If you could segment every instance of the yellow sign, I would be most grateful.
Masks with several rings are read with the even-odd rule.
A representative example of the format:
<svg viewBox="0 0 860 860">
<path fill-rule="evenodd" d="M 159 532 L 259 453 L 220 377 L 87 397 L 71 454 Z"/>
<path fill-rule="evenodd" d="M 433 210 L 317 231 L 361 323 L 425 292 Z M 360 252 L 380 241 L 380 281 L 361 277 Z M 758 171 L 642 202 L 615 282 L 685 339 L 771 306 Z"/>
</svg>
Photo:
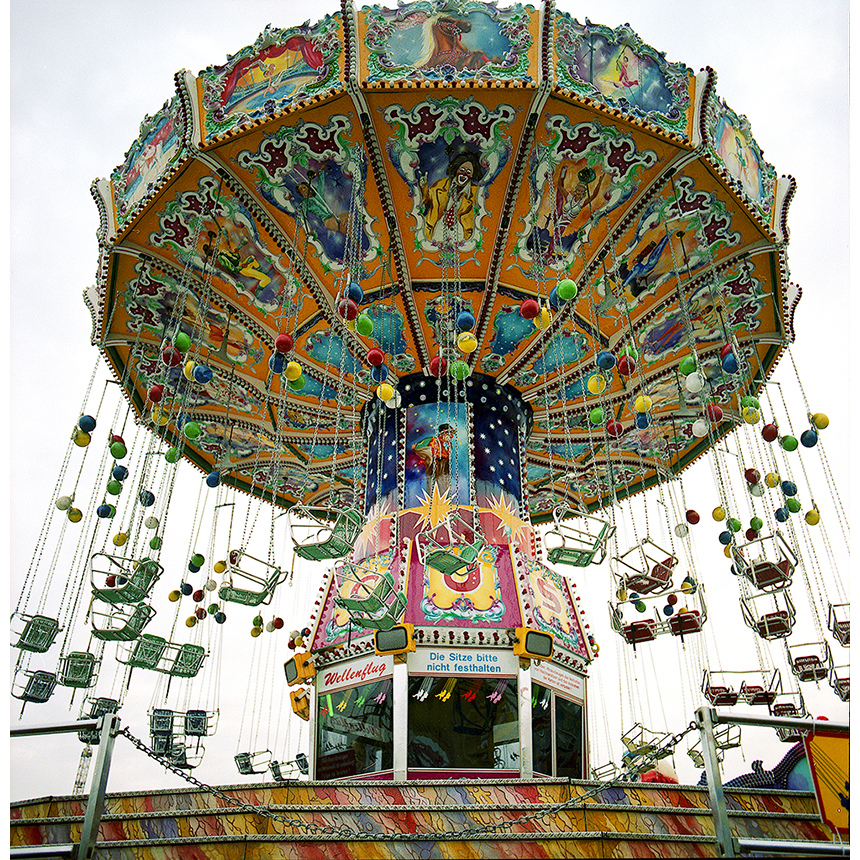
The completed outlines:
<svg viewBox="0 0 860 860">
<path fill-rule="evenodd" d="M 804 742 L 820 813 L 822 820 L 828 827 L 842 835 L 849 834 L 849 734 L 823 730 L 817 730 L 806 735 Z"/>
</svg>

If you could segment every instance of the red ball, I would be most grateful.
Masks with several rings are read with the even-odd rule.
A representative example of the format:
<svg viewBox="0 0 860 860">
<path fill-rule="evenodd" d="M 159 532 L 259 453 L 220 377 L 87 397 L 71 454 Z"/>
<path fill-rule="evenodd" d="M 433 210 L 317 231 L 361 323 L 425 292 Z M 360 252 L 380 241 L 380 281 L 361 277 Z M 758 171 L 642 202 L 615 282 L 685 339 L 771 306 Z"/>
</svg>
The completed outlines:
<svg viewBox="0 0 860 860">
<path fill-rule="evenodd" d="M 442 376 L 447 372 L 448 362 L 444 357 L 438 356 L 434 356 L 430 361 L 429 368 L 431 375 L 438 377 Z"/>
<path fill-rule="evenodd" d="M 380 348 L 375 347 L 368 350 L 366 358 L 369 365 L 376 367 L 382 366 L 385 357 L 384 353 Z"/>
<path fill-rule="evenodd" d="M 748 483 L 755 484 L 759 482 L 760 478 L 760 474 L 757 469 L 751 468 L 747 468 L 744 473 L 744 476 Z"/>
<path fill-rule="evenodd" d="M 294 339 L 290 334 L 282 333 L 275 338 L 275 350 L 280 353 L 287 353 L 292 350 L 294 343 Z"/>
<path fill-rule="evenodd" d="M 685 517 L 688 523 L 696 525 L 700 520 L 700 515 L 694 510 L 691 509 L 686 511 Z"/>
<path fill-rule="evenodd" d="M 295 640 L 291 638 L 292 639 L 289 639 L 287 644 L 289 649 L 293 649 L 296 647 L 295 642 Z"/>
<path fill-rule="evenodd" d="M 238 563 L 240 555 L 237 550 L 234 550 L 229 553 L 229 559 L 230 563 L 234 565 Z"/>
<path fill-rule="evenodd" d="M 164 391 L 164 387 L 159 384 L 153 384 L 149 390 L 148 395 L 151 402 L 156 403 L 160 402 L 162 399 Z"/>
<path fill-rule="evenodd" d="M 525 319 L 531 320 L 536 318 L 540 313 L 540 307 L 537 301 L 533 299 L 528 299 L 523 301 L 520 307 L 520 315 Z"/>
<path fill-rule="evenodd" d="M 279 629 L 283 628 L 284 624 L 283 619 L 279 617 L 275 617 L 272 622 L 275 629 Z"/>
<path fill-rule="evenodd" d="M 619 372 L 624 376 L 629 376 L 636 370 L 636 363 L 634 359 L 628 355 L 624 355 L 619 360 L 617 365 Z"/>
<path fill-rule="evenodd" d="M 720 355 L 721 360 L 725 358 L 728 354 L 732 352 L 733 348 L 731 344 L 726 344 L 721 348 Z"/>
<path fill-rule="evenodd" d="M 617 438 L 623 434 L 623 426 L 620 421 L 611 418 L 606 425 L 607 434 L 612 438 Z"/>
<path fill-rule="evenodd" d="M 109 575 L 106 579 L 106 587 L 115 587 L 116 583 L 116 575 Z"/>
<path fill-rule="evenodd" d="M 349 320 L 353 320 L 358 316 L 359 310 L 359 306 L 353 299 L 344 298 L 338 303 L 337 310 L 339 315 L 343 318 Z"/>
<path fill-rule="evenodd" d="M 778 436 L 778 429 L 776 425 L 772 423 L 767 423 L 762 428 L 762 437 L 768 442 L 772 442 L 776 440 Z"/>
<path fill-rule="evenodd" d="M 111 437 L 111 442 L 118 442 L 122 444 L 124 444 L 124 440 L 122 436 L 118 434 L 112 434 Z"/>
<path fill-rule="evenodd" d="M 192 598 L 194 602 L 199 602 L 203 600 L 204 596 L 204 591 L 201 589 L 193 591 Z"/>
<path fill-rule="evenodd" d="M 707 407 L 706 412 L 709 419 L 713 422 L 718 422 L 722 420 L 724 414 L 722 408 L 715 404 L 709 404 Z"/>
<path fill-rule="evenodd" d="M 182 356 L 179 350 L 173 346 L 167 346 L 162 351 L 161 356 L 164 364 L 170 367 L 176 367 L 181 363 Z"/>
<path fill-rule="evenodd" d="M 676 594 L 669 594 L 667 597 L 667 603 L 673 606 L 678 603 L 678 598 Z"/>
<path fill-rule="evenodd" d="M 751 541 L 756 539 L 758 536 L 758 532 L 752 528 L 748 528 L 745 533 L 746 539 Z"/>
<path fill-rule="evenodd" d="M 201 607 L 195 608 L 195 614 L 197 618 L 201 620 L 206 618 L 207 614 L 206 608 Z"/>
</svg>

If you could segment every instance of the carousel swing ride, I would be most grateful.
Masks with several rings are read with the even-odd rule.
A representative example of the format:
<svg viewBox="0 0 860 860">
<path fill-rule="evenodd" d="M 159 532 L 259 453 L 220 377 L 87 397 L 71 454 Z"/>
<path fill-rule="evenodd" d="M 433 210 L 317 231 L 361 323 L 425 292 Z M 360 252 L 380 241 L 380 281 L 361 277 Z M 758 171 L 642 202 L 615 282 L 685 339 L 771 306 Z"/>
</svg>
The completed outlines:
<svg viewBox="0 0 860 860">
<path fill-rule="evenodd" d="M 223 64 L 176 76 L 176 93 L 142 128 L 121 165 L 91 188 L 101 217 L 97 282 L 86 294 L 96 347 L 112 373 L 102 391 L 91 378 L 12 621 L 13 697 L 25 705 L 44 703 L 67 687 L 80 717 L 120 711 L 133 678 L 150 677 L 149 746 L 176 769 L 197 768 L 227 706 L 220 687 L 226 635 L 255 638 L 234 765 L 241 776 L 312 779 L 563 776 L 582 779 L 645 773 L 670 734 L 632 682 L 637 661 L 673 659 L 686 686 L 686 719 L 697 705 L 762 707 L 772 714 L 804 716 L 807 685 L 824 685 L 848 703 L 849 606 L 837 559 L 849 527 L 823 447 L 829 418 L 800 391 L 803 413 L 789 407 L 773 369 L 791 347 L 799 290 L 788 280 L 786 219 L 795 184 L 765 161 L 745 119 L 716 95 L 716 73 L 669 62 L 628 29 L 580 23 L 554 7 L 418 1 L 394 9 L 349 7 L 312 25 L 267 30 Z M 590 666 L 599 654 L 593 629 L 604 612 L 620 658 L 619 711 L 629 722 L 618 744 L 585 708 Z M 750 665 L 722 665 L 706 591 L 737 590 L 735 635 L 746 636 Z M 702 515 L 687 503 L 687 468 L 711 465 L 713 512 Z M 171 504 L 194 473 L 199 486 L 192 516 Z M 705 547 L 695 532 L 709 515 L 721 528 L 717 545 Z M 736 729 L 718 737 L 722 753 L 741 744 Z M 584 607 L 577 579 L 603 598 Z M 87 753 L 97 736 L 80 732 Z"/>
</svg>

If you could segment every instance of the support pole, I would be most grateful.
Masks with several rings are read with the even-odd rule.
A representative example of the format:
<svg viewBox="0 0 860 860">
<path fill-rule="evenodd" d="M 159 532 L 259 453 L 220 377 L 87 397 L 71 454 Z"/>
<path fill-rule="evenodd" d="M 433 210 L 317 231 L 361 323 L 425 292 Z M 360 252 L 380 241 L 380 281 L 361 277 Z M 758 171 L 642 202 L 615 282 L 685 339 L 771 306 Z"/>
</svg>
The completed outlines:
<svg viewBox="0 0 860 860">
<path fill-rule="evenodd" d="M 76 860 L 92 860 L 98 837 L 99 824 L 103 810 L 107 783 L 114 742 L 119 726 L 119 718 L 117 714 L 104 714 L 100 719 L 100 737 L 89 797 L 81 833 L 81 837 Z"/>
<path fill-rule="evenodd" d="M 518 689 L 519 722 L 520 740 L 520 778 L 529 780 L 534 778 L 532 725 L 532 685 L 530 661 L 521 659 L 519 664 L 517 684 Z"/>
<path fill-rule="evenodd" d="M 701 707 L 694 712 L 700 735 L 715 833 L 718 843 L 718 857 L 735 857 L 733 839 L 729 826 L 726 806 L 713 731 L 716 714 L 711 708 Z"/>
</svg>

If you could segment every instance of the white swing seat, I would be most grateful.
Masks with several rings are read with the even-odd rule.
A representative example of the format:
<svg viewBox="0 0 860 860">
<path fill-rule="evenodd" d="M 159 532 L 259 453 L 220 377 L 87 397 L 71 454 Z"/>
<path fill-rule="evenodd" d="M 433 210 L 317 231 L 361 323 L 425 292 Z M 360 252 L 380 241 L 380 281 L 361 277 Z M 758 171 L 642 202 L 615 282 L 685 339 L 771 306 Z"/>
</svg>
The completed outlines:
<svg viewBox="0 0 860 860">
<path fill-rule="evenodd" d="M 308 560 L 328 560 L 346 557 L 352 550 L 364 523 L 364 518 L 359 511 L 351 508 L 342 509 L 320 506 L 308 506 L 296 505 L 290 511 L 290 529 L 295 555 Z M 308 520 L 310 524 L 301 522 L 297 520 Z"/>
<path fill-rule="evenodd" d="M 547 558 L 550 563 L 581 567 L 602 563 L 606 556 L 607 546 L 615 532 L 615 527 L 603 520 L 568 506 L 558 506 L 553 510 L 554 528 L 544 535 L 544 544 L 547 549 Z M 564 521 L 574 517 L 572 522 Z"/>
<path fill-rule="evenodd" d="M 254 607 L 270 603 L 276 588 L 287 579 L 288 573 L 265 561 L 249 555 L 242 550 L 232 550 L 229 554 L 229 581 L 221 586 L 218 592 L 222 600 L 250 607 Z M 259 573 L 254 573 L 248 569 L 248 561 L 259 568 Z M 257 587 L 238 587 L 237 582 L 251 586 Z"/>
<path fill-rule="evenodd" d="M 239 773 L 243 775 L 248 775 L 264 773 L 268 770 L 272 759 L 272 753 L 268 750 L 263 751 L 251 752 L 244 752 L 236 754 L 234 758 Z"/>
</svg>

